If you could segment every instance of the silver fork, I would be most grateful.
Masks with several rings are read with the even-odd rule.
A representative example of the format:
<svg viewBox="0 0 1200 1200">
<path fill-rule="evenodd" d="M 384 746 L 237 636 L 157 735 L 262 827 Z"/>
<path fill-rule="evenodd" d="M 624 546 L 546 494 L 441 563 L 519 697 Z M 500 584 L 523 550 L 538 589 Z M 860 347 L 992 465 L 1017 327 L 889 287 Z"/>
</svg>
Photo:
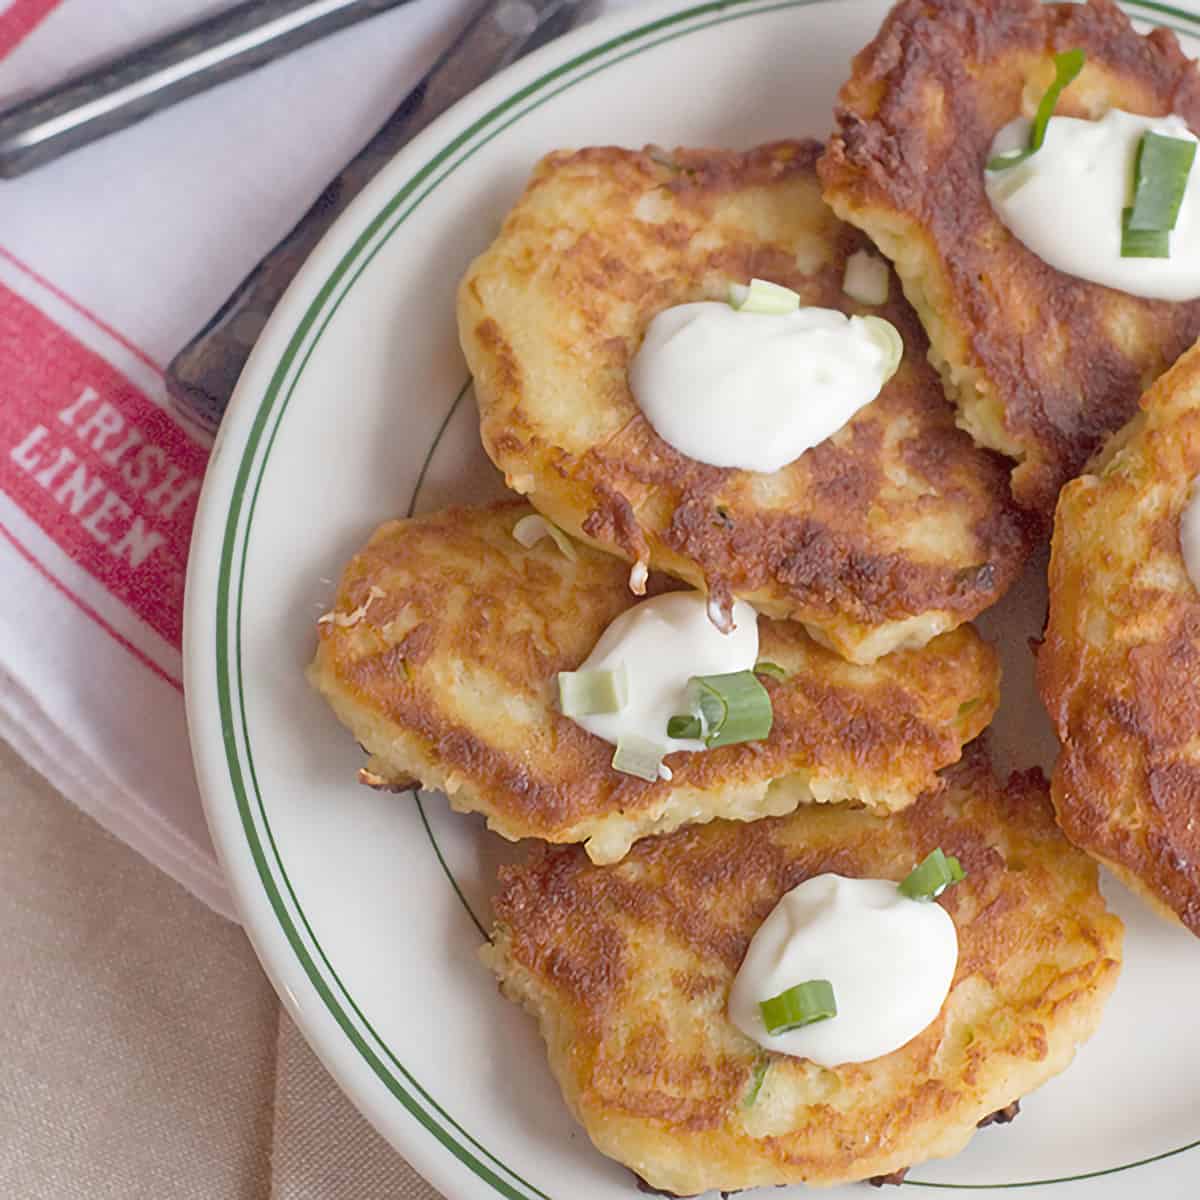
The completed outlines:
<svg viewBox="0 0 1200 1200">
<path fill-rule="evenodd" d="M 247 0 L 153 41 L 31 97 L 20 100 L 0 113 L 0 178 L 14 178 L 100 138 L 108 136 L 213 86 L 232 80 L 328 34 L 405 3 L 410 0 Z"/>
<path fill-rule="evenodd" d="M 491 0 L 474 15 L 456 39 L 356 157 L 334 178 L 287 236 L 249 274 L 199 333 L 173 359 L 167 367 L 167 382 L 173 398 L 211 429 L 217 426 L 259 332 L 292 279 L 323 234 L 381 168 L 421 129 L 498 70 L 576 24 L 595 7 L 584 0 Z"/>
</svg>

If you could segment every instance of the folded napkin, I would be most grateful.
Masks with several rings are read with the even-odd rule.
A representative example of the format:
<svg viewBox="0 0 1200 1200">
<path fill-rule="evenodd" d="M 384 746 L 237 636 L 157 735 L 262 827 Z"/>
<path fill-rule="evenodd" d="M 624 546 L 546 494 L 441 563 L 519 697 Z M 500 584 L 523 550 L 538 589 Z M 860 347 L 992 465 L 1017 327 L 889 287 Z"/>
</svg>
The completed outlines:
<svg viewBox="0 0 1200 1200">
<path fill-rule="evenodd" d="M 161 369 L 400 101 L 471 12 L 474 0 L 414 0 L 15 181 L 0 182 L 0 615 L 0 734 L 71 799 L 218 911 L 234 916 L 206 829 L 192 771 L 183 709 L 180 651 L 182 593 L 190 531 L 210 441 L 168 398 Z M 0 0 L 0 106 L 223 6 L 213 0 L 6 0 Z"/>
</svg>

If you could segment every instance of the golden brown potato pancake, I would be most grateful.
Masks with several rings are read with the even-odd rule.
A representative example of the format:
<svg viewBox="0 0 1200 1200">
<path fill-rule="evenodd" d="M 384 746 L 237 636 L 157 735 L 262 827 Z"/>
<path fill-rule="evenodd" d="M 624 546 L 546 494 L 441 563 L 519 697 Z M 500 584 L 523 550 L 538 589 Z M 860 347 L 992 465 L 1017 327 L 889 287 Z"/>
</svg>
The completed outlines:
<svg viewBox="0 0 1200 1200">
<path fill-rule="evenodd" d="M 1070 840 L 1103 861 L 1162 912 L 1200 936 L 1200 595 L 1185 570 L 1178 524 L 1193 479 L 1200 471 L 1200 349 L 1192 349 L 1150 389 L 1135 420 L 1116 437 L 1095 474 L 1086 474 L 1064 488 L 1057 510 L 1051 555 L 1049 620 L 1038 658 L 1039 688 L 1063 746 L 1051 789 L 1060 824 Z"/>
<path fill-rule="evenodd" d="M 977 746 L 915 805 L 887 819 L 843 806 L 804 808 L 789 816 L 745 824 L 719 821 L 641 843 L 616 867 L 597 868 L 577 848 L 551 849 L 525 865 L 502 870 L 493 942 L 482 951 L 506 993 L 538 1017 L 552 1068 L 570 1108 L 600 1150 L 631 1167 L 652 1186 L 681 1195 L 786 1183 L 831 1184 L 880 1176 L 963 1149 L 979 1122 L 1067 1067 L 1078 1045 L 1093 1032 L 1120 968 L 1122 925 L 1104 909 L 1095 864 L 1068 844 L 1055 827 L 1044 779 L 1033 771 L 1000 788 Z M 752 935 L 786 891 L 821 872 L 899 880 L 933 848 L 959 856 L 968 876 L 939 899 L 958 927 L 959 962 L 950 992 L 936 1020 L 903 1048 L 871 1061 L 825 1069 L 807 1060 L 762 1051 L 726 1018 L 728 991 Z"/>
<path fill-rule="evenodd" d="M 1028 552 L 1029 535 L 1008 493 L 1006 464 L 979 450 L 954 425 L 954 415 L 926 358 L 926 340 L 893 278 L 889 302 L 877 308 L 854 304 L 842 289 L 846 257 L 868 244 L 860 234 L 837 221 L 821 200 L 813 165 L 821 147 L 812 141 L 775 143 L 748 152 L 597 149 L 554 153 L 541 162 L 494 244 L 469 269 L 459 289 L 459 333 L 475 382 L 484 445 L 513 488 L 577 537 L 705 588 L 724 607 L 735 594 L 771 616 L 801 621 L 813 636 L 854 661 L 868 662 L 898 647 L 922 645 L 995 603 L 1016 576 Z M 758 276 L 794 288 L 804 304 L 886 316 L 902 333 L 907 351 L 902 366 L 876 399 L 835 434 L 781 470 L 768 474 L 706 466 L 665 444 L 641 414 L 628 386 L 627 369 L 653 315 L 680 303 L 727 298 L 729 285 Z"/>
<path fill-rule="evenodd" d="M 802 802 L 856 800 L 885 812 L 907 806 L 991 719 L 998 700 L 999 671 L 995 653 L 968 625 L 941 637 L 924 650 L 898 653 L 868 667 L 850 664 L 810 640 L 799 625 L 759 618 L 760 656 L 787 670 L 786 680 L 762 679 L 772 698 L 775 724 L 767 740 L 666 757 L 672 780 L 649 783 L 611 769 L 613 747 L 557 712 L 557 671 L 577 669 L 611 620 L 638 601 L 627 589 L 627 565 L 579 543 L 572 562 L 547 539 L 527 550 L 511 536 L 515 523 L 533 510 L 518 500 L 485 508 L 460 508 L 383 526 L 345 569 L 332 614 L 319 623 L 319 647 L 309 676 L 370 756 L 365 779 L 384 786 L 412 779 L 445 792 L 456 809 L 486 813 L 490 827 L 508 838 L 539 837 L 553 842 L 584 841 L 596 862 L 619 860 L 636 838 L 719 816 L 747 819 L 789 811 Z M 651 593 L 679 586 L 652 576 Z"/>
<path fill-rule="evenodd" d="M 984 166 L 995 131 L 1020 114 L 1031 116 L 1054 74 L 1053 54 L 1080 46 L 1087 54 L 1083 72 L 1058 99 L 1057 115 L 1095 118 L 1113 106 L 1148 115 L 1180 114 L 1200 133 L 1200 75 L 1167 29 L 1139 37 L 1124 14 L 1108 1 L 1043 5 L 1037 0 L 900 0 L 875 38 L 855 59 L 835 112 L 836 131 L 819 166 L 825 197 L 840 217 L 866 231 L 894 264 L 931 340 L 931 356 L 960 412 L 960 423 L 982 444 L 1019 460 L 1013 474 L 1013 493 L 1026 506 L 1050 515 L 1059 490 L 1136 410 L 1138 396 L 1200 333 L 1200 301 L 1177 303 L 1134 297 L 1060 272 L 1026 249 L 995 216 L 984 190 Z"/>
</svg>

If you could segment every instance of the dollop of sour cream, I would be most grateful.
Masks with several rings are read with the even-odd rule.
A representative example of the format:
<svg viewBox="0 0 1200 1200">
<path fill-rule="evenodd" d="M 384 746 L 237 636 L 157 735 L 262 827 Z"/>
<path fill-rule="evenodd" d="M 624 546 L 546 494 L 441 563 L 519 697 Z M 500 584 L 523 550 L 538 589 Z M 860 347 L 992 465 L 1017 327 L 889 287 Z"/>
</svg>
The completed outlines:
<svg viewBox="0 0 1200 1200">
<path fill-rule="evenodd" d="M 786 314 L 740 313 L 724 302 L 696 302 L 665 309 L 653 318 L 628 374 L 635 401 L 657 433 L 675 449 L 702 463 L 768 473 L 778 470 L 840 429 L 861 408 L 875 398 L 896 366 L 868 320 L 825 308 L 805 307 Z"/>
<path fill-rule="evenodd" d="M 958 962 L 957 930 L 948 912 L 937 903 L 911 900 L 900 893 L 895 882 L 824 874 L 808 880 L 786 893 L 754 936 L 732 986 L 728 1007 L 729 1018 L 742 1032 L 766 1049 L 812 1060 L 823 1067 L 867 1061 L 897 1050 L 935 1020 L 949 991 Z M 798 984 L 826 978 L 834 988 L 837 1016 L 777 1035 L 768 1034 L 758 1005 Z"/>
<path fill-rule="evenodd" d="M 1179 529 L 1180 542 L 1186 570 L 1194 586 L 1200 591 L 1200 475 L 1193 479 L 1190 489 L 1188 501 L 1181 513 Z"/>
<path fill-rule="evenodd" d="M 628 688 L 627 701 L 618 712 L 573 717 L 584 729 L 615 745 L 622 736 L 633 735 L 662 745 L 666 752 L 704 750 L 704 742 L 698 739 L 668 738 L 666 725 L 672 716 L 688 712 L 687 683 L 693 675 L 723 674 L 752 669 L 757 660 L 759 643 L 756 611 L 744 601 L 734 600 L 732 615 L 735 628 L 728 634 L 721 633 L 709 619 L 706 596 L 697 591 L 667 593 L 641 602 L 619 615 L 605 630 L 579 670 L 614 670 L 624 665 Z"/>
<path fill-rule="evenodd" d="M 1113 108 L 1097 121 L 1055 116 L 1050 119 L 1042 148 L 1016 167 L 984 172 L 987 197 L 1000 220 L 1022 243 L 1052 267 L 1077 277 L 1142 297 L 1178 301 L 1200 298 L 1200 159 L 1192 166 L 1174 230 L 1170 233 L 1168 258 L 1121 257 L 1122 210 L 1131 203 L 1137 151 L 1143 134 L 1150 132 L 1193 142 L 1198 140 L 1180 116 L 1146 117 Z M 1031 122 L 1021 117 L 1000 129 L 992 144 L 988 159 L 1026 147 Z"/>
</svg>

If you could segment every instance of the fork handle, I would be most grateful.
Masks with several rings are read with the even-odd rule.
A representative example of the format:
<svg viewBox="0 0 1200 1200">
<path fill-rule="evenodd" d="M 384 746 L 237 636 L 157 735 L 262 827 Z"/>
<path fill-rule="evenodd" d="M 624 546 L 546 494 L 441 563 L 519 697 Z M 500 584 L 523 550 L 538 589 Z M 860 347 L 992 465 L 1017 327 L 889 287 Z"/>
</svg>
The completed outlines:
<svg viewBox="0 0 1200 1200">
<path fill-rule="evenodd" d="M 14 178 L 89 143 L 127 127 L 197 93 L 240 76 L 321 37 L 403 3 L 408 0 L 251 0 L 156 40 L 113 61 L 0 112 L 0 178 Z"/>
<path fill-rule="evenodd" d="M 209 428 L 216 428 L 256 339 L 284 291 L 325 232 L 362 189 L 405 143 L 446 109 L 516 57 L 556 11 L 570 6 L 569 0 L 491 0 L 474 15 L 460 34 L 358 155 L 329 184 L 289 234 L 250 273 L 196 337 L 176 355 L 167 368 L 167 384 L 173 397 Z"/>
</svg>

